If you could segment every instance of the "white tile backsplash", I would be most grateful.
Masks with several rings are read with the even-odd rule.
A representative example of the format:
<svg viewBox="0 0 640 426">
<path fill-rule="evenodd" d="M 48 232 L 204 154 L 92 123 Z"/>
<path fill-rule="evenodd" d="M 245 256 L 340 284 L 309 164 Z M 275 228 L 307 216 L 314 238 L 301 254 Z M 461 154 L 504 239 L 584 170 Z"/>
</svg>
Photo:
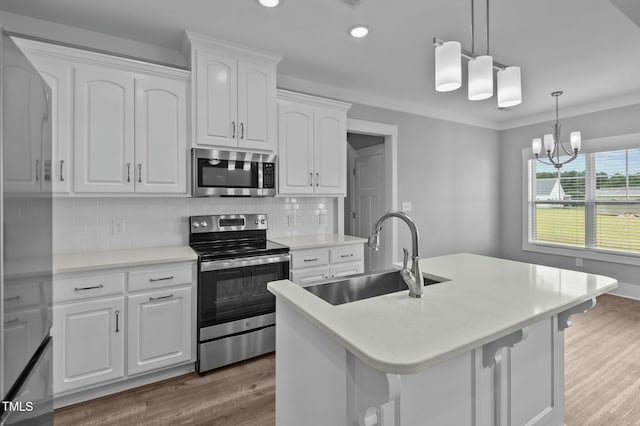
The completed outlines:
<svg viewBox="0 0 640 426">
<path fill-rule="evenodd" d="M 188 217 L 195 215 L 235 213 L 267 213 L 269 220 L 268 237 L 299 235 L 318 233 L 334 233 L 336 199 L 323 197 L 241 198 L 66 198 L 60 197 L 53 200 L 53 250 L 56 254 L 159 246 L 188 245 Z M 125 233 L 113 235 L 112 223 L 113 219 L 122 219 L 125 223 Z M 327 219 L 326 224 L 320 225 L 320 212 L 326 212 Z M 295 215 L 294 225 L 289 225 L 288 215 Z"/>
</svg>

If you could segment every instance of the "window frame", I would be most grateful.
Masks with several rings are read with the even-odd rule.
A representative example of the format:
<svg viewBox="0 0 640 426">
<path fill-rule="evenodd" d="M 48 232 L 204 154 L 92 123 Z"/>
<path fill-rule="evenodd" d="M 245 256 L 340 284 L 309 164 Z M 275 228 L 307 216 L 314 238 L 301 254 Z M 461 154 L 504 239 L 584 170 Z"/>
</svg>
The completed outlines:
<svg viewBox="0 0 640 426">
<path fill-rule="evenodd" d="M 627 252 L 603 249 L 594 247 L 595 231 L 592 236 L 586 229 L 595 229 L 594 219 L 597 204 L 607 204 L 607 202 L 595 202 L 595 190 L 594 155 L 587 155 L 585 162 L 586 169 L 585 178 L 585 200 L 571 202 L 585 207 L 585 247 L 579 247 L 532 240 L 535 230 L 535 169 L 530 160 L 536 160 L 529 146 L 522 150 L 522 203 L 523 220 L 522 233 L 522 250 L 525 251 L 602 261 L 616 263 L 640 266 L 640 253 Z M 592 154 L 598 152 L 640 148 L 640 133 L 629 134 L 588 140 L 583 141 L 583 150 L 580 154 Z M 556 204 L 567 204 L 567 201 L 557 201 Z M 545 201 L 544 204 L 554 204 L 554 201 Z M 591 172 L 594 177 L 588 177 Z"/>
</svg>

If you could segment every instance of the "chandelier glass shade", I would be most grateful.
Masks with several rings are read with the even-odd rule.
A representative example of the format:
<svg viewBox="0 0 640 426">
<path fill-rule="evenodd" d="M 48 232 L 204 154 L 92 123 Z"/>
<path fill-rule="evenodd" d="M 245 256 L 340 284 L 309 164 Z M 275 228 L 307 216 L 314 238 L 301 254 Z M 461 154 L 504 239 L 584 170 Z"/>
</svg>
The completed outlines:
<svg viewBox="0 0 640 426">
<path fill-rule="evenodd" d="M 532 142 L 532 151 L 538 161 L 544 164 L 552 165 L 558 169 L 577 158 L 579 152 L 581 148 L 581 131 L 574 131 L 570 132 L 570 149 L 566 148 L 564 143 L 561 138 L 561 127 L 558 116 L 558 97 L 562 95 L 563 91 L 557 91 L 550 94 L 556 99 L 556 118 L 552 127 L 553 133 L 546 134 L 542 138 L 534 138 Z M 547 157 L 540 157 L 543 147 Z M 560 158 L 561 155 L 570 157 L 561 161 Z"/>
<path fill-rule="evenodd" d="M 456 41 L 448 41 L 435 48 L 435 61 L 436 65 L 435 80 L 435 87 L 438 92 L 446 92 L 455 90 L 461 87 L 462 79 L 461 52 L 461 44 Z"/>
</svg>

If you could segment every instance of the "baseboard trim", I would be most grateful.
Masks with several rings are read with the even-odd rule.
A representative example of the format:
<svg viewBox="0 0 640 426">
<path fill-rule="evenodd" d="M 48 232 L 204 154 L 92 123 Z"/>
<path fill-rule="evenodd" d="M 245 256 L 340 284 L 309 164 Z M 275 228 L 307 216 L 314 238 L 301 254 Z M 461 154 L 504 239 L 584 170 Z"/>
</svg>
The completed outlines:
<svg viewBox="0 0 640 426">
<path fill-rule="evenodd" d="M 128 378 L 91 388 L 75 391 L 72 393 L 59 396 L 54 396 L 54 409 L 56 409 L 112 394 L 163 380 L 190 373 L 195 371 L 195 362 L 189 362 L 189 363 L 150 373 Z"/>
<path fill-rule="evenodd" d="M 619 283 L 618 288 L 607 293 L 617 296 L 638 300 L 640 300 L 640 285 L 631 284 L 625 283 Z"/>
</svg>

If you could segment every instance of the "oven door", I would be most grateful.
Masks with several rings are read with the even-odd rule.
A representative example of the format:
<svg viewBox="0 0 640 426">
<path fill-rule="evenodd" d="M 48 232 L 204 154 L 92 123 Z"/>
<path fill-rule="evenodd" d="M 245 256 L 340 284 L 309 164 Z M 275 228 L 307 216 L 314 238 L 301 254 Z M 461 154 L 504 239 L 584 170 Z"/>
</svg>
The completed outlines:
<svg viewBox="0 0 640 426">
<path fill-rule="evenodd" d="M 192 195 L 196 197 L 223 196 L 275 196 L 275 186 L 273 180 L 274 171 L 269 169 L 265 182 L 264 167 L 265 163 L 269 164 L 272 169 L 275 163 L 275 156 L 268 156 L 261 154 L 201 149 L 192 149 L 192 166 L 193 170 Z"/>
<path fill-rule="evenodd" d="M 198 318 L 201 341 L 222 335 L 215 330 L 224 329 L 220 325 L 248 318 L 256 317 L 275 312 L 275 298 L 267 289 L 267 282 L 289 278 L 289 264 L 290 254 L 260 256 L 236 260 L 224 260 L 201 263 L 198 284 Z"/>
</svg>

